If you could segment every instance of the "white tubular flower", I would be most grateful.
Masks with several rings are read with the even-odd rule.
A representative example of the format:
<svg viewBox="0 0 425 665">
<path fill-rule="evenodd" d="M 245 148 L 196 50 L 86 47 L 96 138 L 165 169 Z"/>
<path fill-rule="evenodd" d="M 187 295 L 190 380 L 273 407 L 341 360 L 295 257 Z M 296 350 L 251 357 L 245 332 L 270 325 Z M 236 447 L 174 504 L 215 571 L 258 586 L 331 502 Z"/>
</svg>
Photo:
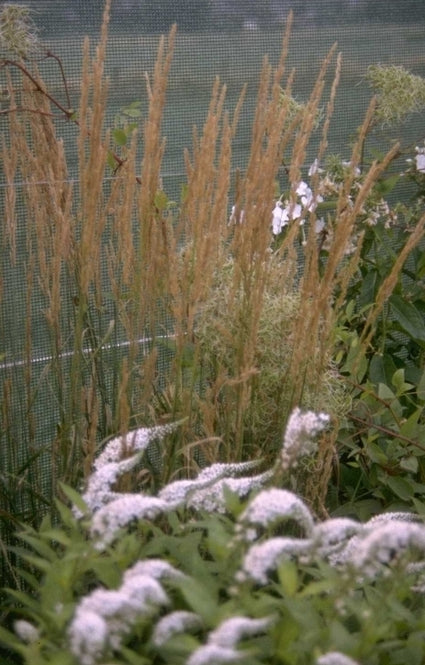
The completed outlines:
<svg viewBox="0 0 425 665">
<path fill-rule="evenodd" d="M 157 622 L 152 635 L 152 641 L 155 646 L 160 647 L 173 637 L 173 636 L 187 632 L 195 632 L 203 628 L 203 623 L 200 616 L 192 612 L 181 610 L 166 615 Z"/>
<path fill-rule="evenodd" d="M 285 471 L 292 466 L 296 466 L 298 459 L 303 456 L 313 454 L 317 448 L 313 438 L 328 425 L 330 419 L 327 414 L 310 411 L 302 412 L 298 407 L 293 410 L 288 420 L 284 437 L 281 458 L 282 467 Z"/>
<path fill-rule="evenodd" d="M 202 646 L 195 650 L 187 661 L 186 665 L 225 665 L 228 663 L 234 663 L 243 660 L 247 655 L 234 649 L 222 647 L 214 644 L 208 644 L 203 646 Z"/>
<path fill-rule="evenodd" d="M 25 620 L 18 620 L 14 622 L 14 630 L 17 636 L 24 642 L 29 644 L 37 642 L 40 638 L 40 633 L 38 629 L 31 623 Z"/>
<path fill-rule="evenodd" d="M 414 558 L 419 555 L 423 558 L 425 551 L 425 525 L 398 520 L 391 520 L 381 525 L 377 523 L 375 527 L 365 538 L 359 540 L 356 547 L 351 549 L 350 554 L 351 563 L 360 574 L 372 579 L 384 571 L 386 565 L 396 562 L 405 554 L 409 554 Z"/>
<path fill-rule="evenodd" d="M 218 481 L 212 485 L 200 490 L 195 491 L 188 499 L 187 506 L 196 510 L 203 510 L 210 513 L 215 512 L 222 513 L 226 513 L 226 489 L 242 498 L 247 496 L 251 491 L 261 489 L 264 485 L 273 475 L 273 471 L 267 471 L 256 476 L 239 478 L 225 478 Z"/>
<path fill-rule="evenodd" d="M 340 652 L 329 652 L 319 657 L 316 661 L 316 665 L 358 665 L 360 664 L 344 654 Z"/>
<path fill-rule="evenodd" d="M 249 580 L 261 585 L 267 584 L 269 580 L 269 573 L 274 571 L 282 560 L 287 559 L 293 559 L 307 555 L 311 552 L 311 545 L 310 540 L 285 537 L 278 537 L 269 539 L 262 543 L 252 545 L 246 554 L 242 565 L 242 569 L 237 573 L 236 578 L 238 582 L 243 582 Z"/>
<path fill-rule="evenodd" d="M 307 536 L 311 535 L 314 527 L 314 520 L 308 508 L 302 500 L 295 494 L 287 490 L 272 487 L 262 491 L 253 498 L 238 518 L 238 524 L 236 531 L 240 533 L 247 528 L 255 526 L 266 528 L 275 526 L 278 523 L 289 520 L 293 520 L 297 522 L 305 532 Z"/>
<path fill-rule="evenodd" d="M 235 647 L 240 640 L 247 636 L 253 636 L 263 632 L 269 627 L 272 621 L 271 617 L 260 618 L 256 619 L 242 616 L 234 616 L 225 620 L 214 630 L 208 635 L 208 644 L 214 644 L 218 646 L 229 648 Z"/>
<path fill-rule="evenodd" d="M 91 536 L 97 540 L 96 544 L 96 548 L 100 550 L 104 549 L 108 544 L 112 543 L 120 529 L 127 526 L 134 520 L 152 520 L 168 509 L 167 503 L 156 497 L 147 496 L 138 494 L 128 494 L 126 495 L 118 495 L 118 498 L 102 507 L 94 514 L 91 524 Z"/>
</svg>

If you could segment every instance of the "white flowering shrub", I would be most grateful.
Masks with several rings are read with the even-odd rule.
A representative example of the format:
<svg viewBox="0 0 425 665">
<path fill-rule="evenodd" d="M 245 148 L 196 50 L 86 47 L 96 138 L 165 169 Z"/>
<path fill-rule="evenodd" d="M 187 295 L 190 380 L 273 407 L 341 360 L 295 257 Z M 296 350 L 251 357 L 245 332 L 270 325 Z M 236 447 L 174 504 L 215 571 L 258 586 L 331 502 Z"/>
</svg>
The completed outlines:
<svg viewBox="0 0 425 665">
<path fill-rule="evenodd" d="M 425 526 L 420 516 L 403 512 L 384 513 L 362 523 L 344 516 L 318 520 L 303 499 L 280 485 L 302 456 L 315 455 L 314 438 L 330 424 L 325 414 L 304 413 L 297 408 L 289 419 L 280 454 L 273 468 L 256 474 L 258 462 L 215 464 L 202 470 L 195 479 L 175 480 L 154 496 L 114 492 L 114 486 L 120 474 L 137 465 L 149 440 L 165 437 L 174 426 L 143 429 L 109 442 L 97 459 L 83 496 L 64 486 L 72 507 L 57 502 L 60 520 L 56 525 L 45 519 L 38 533 L 27 527 L 20 536 L 27 547 L 19 553 L 23 562 L 22 579 L 33 588 L 31 593 L 11 591 L 11 596 L 21 604 L 10 631 L 0 627 L 0 641 L 21 656 L 24 665 L 111 665 L 151 664 L 196 665 L 283 663 L 327 665 L 364 665 L 388 662 L 423 662 L 425 655 L 423 638 Z"/>
</svg>

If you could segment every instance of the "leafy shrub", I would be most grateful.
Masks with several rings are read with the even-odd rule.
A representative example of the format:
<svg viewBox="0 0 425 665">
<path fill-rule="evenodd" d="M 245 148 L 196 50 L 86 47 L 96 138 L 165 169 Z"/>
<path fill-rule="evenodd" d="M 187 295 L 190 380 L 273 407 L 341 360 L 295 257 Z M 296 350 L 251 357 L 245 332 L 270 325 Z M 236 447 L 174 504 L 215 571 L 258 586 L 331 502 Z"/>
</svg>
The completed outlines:
<svg viewBox="0 0 425 665">
<path fill-rule="evenodd" d="M 22 579 L 34 589 L 31 594 L 10 590 L 10 596 L 22 606 L 15 616 L 14 633 L 0 629 L 0 640 L 18 653 L 28 665 L 69 665 L 174 663 L 191 665 L 242 662 L 254 665 L 269 663 L 335 665 L 388 663 L 422 663 L 424 655 L 423 616 L 425 525 L 411 513 L 386 513 L 363 523 L 345 517 L 317 521 L 302 498 L 280 486 L 287 472 L 305 457 L 315 453 L 314 437 L 329 423 L 327 416 L 295 410 L 287 425 L 283 445 L 272 469 L 260 476 L 238 476 L 248 470 L 248 464 L 212 465 L 193 480 L 176 481 L 163 488 L 157 496 L 112 492 L 114 480 L 137 461 L 152 439 L 166 437 L 171 427 L 139 430 L 109 442 L 98 458 L 83 497 L 70 488 L 62 487 L 73 507 L 57 502 L 60 519 L 56 525 L 47 517 L 38 532 L 28 527 L 21 532 Z"/>
</svg>

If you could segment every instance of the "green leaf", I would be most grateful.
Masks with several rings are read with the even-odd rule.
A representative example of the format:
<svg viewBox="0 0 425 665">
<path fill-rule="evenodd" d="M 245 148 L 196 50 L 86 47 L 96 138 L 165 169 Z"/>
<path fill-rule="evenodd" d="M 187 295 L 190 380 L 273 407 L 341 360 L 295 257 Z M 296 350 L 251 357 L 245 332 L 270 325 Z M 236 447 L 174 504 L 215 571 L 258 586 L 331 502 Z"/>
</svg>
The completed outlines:
<svg viewBox="0 0 425 665">
<path fill-rule="evenodd" d="M 113 139 L 118 146 L 125 146 L 127 142 L 127 134 L 123 129 L 119 128 L 114 128 L 116 129 L 112 130 L 112 135 Z"/>
<path fill-rule="evenodd" d="M 380 383 L 389 384 L 391 383 L 391 378 L 396 370 L 396 367 L 392 358 L 388 353 L 384 355 L 376 353 L 372 356 L 369 367 L 369 375 L 370 381 L 376 385 Z"/>
<path fill-rule="evenodd" d="M 400 463 L 400 467 L 407 471 L 412 473 L 416 473 L 418 470 L 418 460 L 416 456 L 410 455 L 412 456 L 406 457 L 401 459 Z"/>
<path fill-rule="evenodd" d="M 138 654 L 131 649 L 121 646 L 120 651 L 123 655 L 125 657 L 126 661 L 129 665 L 151 665 L 152 660 Z"/>
<path fill-rule="evenodd" d="M 42 541 L 39 537 L 23 533 L 19 534 L 20 539 L 27 543 L 46 560 L 51 562 L 56 560 L 57 558 L 56 552 L 46 543 Z"/>
<path fill-rule="evenodd" d="M 414 493 L 414 489 L 407 479 L 399 476 L 388 476 L 385 481 L 387 486 L 391 489 L 391 491 L 404 501 L 409 501 L 413 497 Z"/>
<path fill-rule="evenodd" d="M 167 207 L 168 203 L 168 198 L 167 194 L 163 191 L 162 190 L 158 190 L 155 195 L 154 200 L 155 207 L 157 208 L 159 212 L 160 212 L 164 211 Z"/>
<path fill-rule="evenodd" d="M 389 299 L 392 315 L 403 331 L 412 337 L 417 342 L 421 342 L 425 343 L 425 323 L 424 318 L 413 304 L 408 302 L 398 295 L 393 294 Z"/>
<path fill-rule="evenodd" d="M 371 461 L 382 466 L 386 465 L 388 462 L 388 457 L 378 445 L 373 442 L 367 441 L 366 447 L 367 453 Z"/>
<path fill-rule="evenodd" d="M 192 610 L 203 618 L 206 624 L 215 624 L 218 609 L 216 599 L 209 585 L 206 585 L 202 582 L 194 578 L 187 578 L 178 585 L 185 599 Z"/>
<path fill-rule="evenodd" d="M 88 512 L 88 506 L 84 501 L 79 493 L 74 489 L 63 483 L 59 483 L 60 488 L 63 493 L 76 508 L 82 512 L 80 513 L 87 514 Z"/>
<path fill-rule="evenodd" d="M 425 401 L 425 369 L 422 373 L 421 377 L 417 386 L 417 396 L 419 400 L 424 401 Z"/>
<path fill-rule="evenodd" d="M 411 390 L 414 386 L 411 384 L 405 382 L 405 375 L 404 368 L 398 368 L 394 373 L 392 377 L 392 385 L 396 388 L 396 392 L 397 396 L 399 396 Z"/>
<path fill-rule="evenodd" d="M 118 164 L 113 152 L 112 151 L 108 151 L 107 156 L 107 163 L 109 167 L 113 170 L 114 170 L 117 168 Z"/>
<path fill-rule="evenodd" d="M 25 654 L 26 648 L 22 644 L 15 634 L 11 632 L 0 626 L 0 643 L 20 653 Z"/>
<path fill-rule="evenodd" d="M 378 274 L 377 270 L 369 270 L 362 281 L 360 294 L 359 295 L 359 307 L 366 307 L 372 303 L 374 303 L 378 287 Z"/>
<path fill-rule="evenodd" d="M 285 595 L 292 597 L 296 594 L 298 587 L 299 583 L 298 570 L 297 565 L 292 561 L 283 561 L 278 567 L 277 571 L 280 585 Z"/>
</svg>

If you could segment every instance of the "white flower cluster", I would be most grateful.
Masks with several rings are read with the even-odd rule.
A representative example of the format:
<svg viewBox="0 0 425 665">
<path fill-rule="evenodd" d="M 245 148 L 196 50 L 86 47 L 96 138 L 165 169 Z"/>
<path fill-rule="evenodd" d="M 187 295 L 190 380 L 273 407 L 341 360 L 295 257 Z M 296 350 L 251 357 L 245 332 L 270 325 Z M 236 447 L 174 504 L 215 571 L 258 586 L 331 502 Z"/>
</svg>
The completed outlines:
<svg viewBox="0 0 425 665">
<path fill-rule="evenodd" d="M 88 484 L 95 501 L 87 501 L 92 511 L 92 533 L 102 547 L 112 542 L 119 530 L 133 519 L 153 519 L 158 515 L 180 506 L 196 509 L 224 511 L 227 489 L 245 497 L 254 489 L 260 491 L 249 499 L 234 528 L 235 537 L 229 543 L 229 556 L 234 551 L 243 550 L 232 593 L 237 594 L 241 585 L 267 585 L 282 562 L 292 560 L 313 564 L 324 561 L 343 573 L 344 584 L 366 579 L 374 581 L 394 567 L 400 567 L 409 574 L 418 574 L 420 584 L 412 588 L 419 593 L 424 593 L 425 525 L 419 517 L 409 513 L 397 512 L 380 515 L 363 524 L 348 518 L 338 518 L 317 522 L 306 504 L 294 492 L 274 487 L 264 489 L 264 484 L 273 477 L 273 470 L 251 477 L 237 477 L 242 473 L 252 470 L 258 463 L 216 464 L 201 471 L 194 480 L 183 480 L 170 483 L 155 498 L 139 494 L 111 495 L 111 479 L 116 479 L 121 472 L 122 441 L 113 440 L 96 461 L 94 476 L 107 478 L 103 498 L 98 484 Z M 161 648 L 176 636 L 188 633 L 205 634 L 206 626 L 201 616 L 184 608 L 173 611 L 168 586 L 183 588 L 188 577 L 163 559 L 145 559 L 137 562 L 124 573 L 120 587 L 114 590 L 96 589 L 79 601 L 68 629 L 69 649 L 80 665 L 96 665 L 122 646 L 123 641 L 140 622 L 148 619 L 152 624 L 151 647 Z M 214 665 L 243 662 L 249 652 L 240 648 L 242 639 L 265 633 L 274 621 L 273 617 L 234 616 L 223 620 L 206 634 L 205 639 L 188 657 L 185 665 Z M 285 463 L 294 465 L 299 456 L 314 452 L 313 438 L 329 424 L 328 416 L 296 409 L 289 418 L 283 442 L 282 455 Z M 331 651 L 316 658 L 316 665 L 358 665 L 355 661 L 341 652 Z M 143 432 L 133 439 L 130 462 L 144 450 L 151 436 L 159 434 L 156 427 L 154 432 Z M 27 643 L 38 638 L 38 630 L 26 622 L 17 622 L 15 630 Z M 288 521 L 296 523 L 301 535 L 297 537 L 273 534 L 277 526 L 282 531 Z M 163 608 L 170 608 L 168 613 L 157 619 Z M 105 502 L 99 509 L 99 497 Z"/>
<path fill-rule="evenodd" d="M 72 653 L 81 665 L 95 665 L 108 650 L 116 650 L 120 648 L 123 637 L 130 632 L 136 622 L 145 617 L 151 617 L 158 613 L 161 607 L 167 606 L 170 602 L 167 594 L 158 580 L 164 578 L 179 578 L 183 575 L 166 562 L 159 560 L 148 560 L 137 563 L 124 574 L 122 586 L 117 590 L 98 589 L 83 598 L 78 605 L 68 630 L 69 645 Z"/>
<path fill-rule="evenodd" d="M 312 411 L 302 412 L 298 407 L 293 410 L 290 416 L 286 427 L 281 456 L 281 461 L 283 469 L 293 468 L 301 457 L 313 454 L 316 449 L 316 444 L 314 439 L 328 424 L 330 420 L 329 415 L 322 413 L 317 414 Z"/>
<path fill-rule="evenodd" d="M 280 198 L 276 203 L 272 215 L 272 231 L 274 235 L 280 234 L 285 226 L 294 221 L 298 221 L 300 225 L 304 224 L 306 214 L 314 211 L 319 203 L 323 201 L 323 197 L 319 194 L 314 194 L 310 187 L 304 181 L 300 181 L 294 190 L 297 197 L 290 201 L 287 199 L 282 202 Z M 310 169 L 310 175 L 314 172 Z"/>
<path fill-rule="evenodd" d="M 231 492 L 242 498 L 248 496 L 252 491 L 262 489 L 273 476 L 273 468 L 256 476 L 240 476 L 258 466 L 258 460 L 234 464 L 216 463 L 202 470 L 196 478 L 179 480 L 166 485 L 155 497 L 139 493 L 122 494 L 113 490 L 113 485 L 122 474 L 132 469 L 139 461 L 151 441 L 163 437 L 174 429 L 178 424 L 164 426 L 139 429 L 125 437 L 118 437 L 111 440 L 96 460 L 83 499 L 93 516 L 91 522 L 91 535 L 95 540 L 95 545 L 100 551 L 113 542 L 120 530 L 136 520 L 152 520 L 167 512 L 183 507 L 210 512 L 226 512 L 226 496 Z M 329 419 L 326 414 L 316 414 L 310 411 L 304 412 L 295 408 L 288 421 L 280 461 L 285 470 L 297 464 L 298 458 L 313 453 L 315 449 L 314 437 L 327 425 Z M 301 511 L 299 515 L 304 527 L 308 529 L 306 513 Z M 74 508 L 75 515 L 80 516 L 78 509 Z M 302 504 L 298 498 L 294 505 Z"/>
<path fill-rule="evenodd" d="M 111 439 L 106 445 L 104 449 L 94 462 L 94 469 L 89 478 L 87 488 L 82 497 L 89 510 L 93 513 L 105 504 L 121 496 L 111 489 L 120 476 L 133 468 L 139 461 L 151 442 L 161 439 L 176 429 L 179 423 L 177 422 L 172 424 L 148 428 L 140 428 L 121 436 Z"/>
<path fill-rule="evenodd" d="M 352 573 L 355 579 L 368 579 L 373 580 L 386 573 L 391 566 L 402 565 L 406 571 L 413 571 L 412 562 L 423 561 L 425 553 L 425 526 L 418 517 L 410 513 L 387 513 L 374 518 L 363 524 L 347 518 L 329 519 L 313 525 L 313 516 L 306 520 L 305 512 L 309 509 L 302 503 L 302 523 L 307 532 L 305 538 L 282 537 L 269 538 L 261 542 L 255 542 L 245 553 L 241 569 L 236 576 L 238 583 L 250 580 L 259 585 L 267 584 L 270 576 L 284 559 L 294 559 L 306 561 L 324 560 L 340 570 Z M 294 494 L 291 502 L 286 496 L 282 495 L 283 502 L 281 514 L 291 515 L 291 506 L 297 506 L 293 516 L 296 520 L 301 506 L 297 502 L 298 498 Z M 277 513 L 275 502 L 268 513 L 266 500 L 262 504 L 263 511 L 262 522 L 265 527 L 272 523 Z M 260 498 L 263 492 L 253 499 L 244 512 L 249 513 L 250 505 Z M 418 565 L 417 572 L 422 574 L 424 570 L 423 565 Z M 257 509 L 256 513 L 257 523 L 260 514 Z"/>
<path fill-rule="evenodd" d="M 242 661 L 247 654 L 237 650 L 238 643 L 245 637 L 253 636 L 266 631 L 272 622 L 272 618 L 270 617 L 255 619 L 243 616 L 234 616 L 229 619 L 225 620 L 214 630 L 209 633 L 207 643 L 201 646 L 192 653 L 186 665 L 214 665 Z"/>
</svg>

